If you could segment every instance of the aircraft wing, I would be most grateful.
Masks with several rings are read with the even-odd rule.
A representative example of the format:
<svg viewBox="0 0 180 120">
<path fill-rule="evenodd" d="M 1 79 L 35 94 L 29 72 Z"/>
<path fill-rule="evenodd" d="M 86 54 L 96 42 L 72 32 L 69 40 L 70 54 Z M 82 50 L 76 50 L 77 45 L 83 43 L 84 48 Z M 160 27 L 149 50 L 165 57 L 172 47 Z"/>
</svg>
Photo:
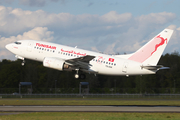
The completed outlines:
<svg viewBox="0 0 180 120">
<path fill-rule="evenodd" d="M 89 64 L 89 60 L 90 61 L 96 57 L 94 56 L 88 55 L 86 56 L 85 56 L 77 58 L 65 60 L 65 63 L 76 67 L 88 70 L 90 67 L 91 66 L 93 65 Z"/>
</svg>

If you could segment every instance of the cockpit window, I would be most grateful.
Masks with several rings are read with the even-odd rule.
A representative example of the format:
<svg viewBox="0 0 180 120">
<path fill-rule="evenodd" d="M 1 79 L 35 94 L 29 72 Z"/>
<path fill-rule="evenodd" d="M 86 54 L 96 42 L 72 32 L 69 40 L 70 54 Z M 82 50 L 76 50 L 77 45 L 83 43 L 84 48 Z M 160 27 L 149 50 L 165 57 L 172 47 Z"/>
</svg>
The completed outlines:
<svg viewBox="0 0 180 120">
<path fill-rule="evenodd" d="M 15 44 L 19 44 L 18 45 L 22 43 L 20 42 L 15 42 Z"/>
</svg>

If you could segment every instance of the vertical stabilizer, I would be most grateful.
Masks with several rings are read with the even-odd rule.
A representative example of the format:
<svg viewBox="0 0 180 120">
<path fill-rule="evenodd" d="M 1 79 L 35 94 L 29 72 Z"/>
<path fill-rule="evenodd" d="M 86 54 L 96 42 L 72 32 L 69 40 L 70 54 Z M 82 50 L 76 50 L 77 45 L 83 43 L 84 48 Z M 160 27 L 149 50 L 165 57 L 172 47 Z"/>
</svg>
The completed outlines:
<svg viewBox="0 0 180 120">
<path fill-rule="evenodd" d="M 142 63 L 148 65 L 157 65 L 158 62 L 166 46 L 169 41 L 171 36 L 172 36 L 173 30 L 169 29 L 164 29 L 164 30 L 152 39 L 146 44 L 137 51 L 131 55 L 128 59 L 131 60 Z"/>
</svg>

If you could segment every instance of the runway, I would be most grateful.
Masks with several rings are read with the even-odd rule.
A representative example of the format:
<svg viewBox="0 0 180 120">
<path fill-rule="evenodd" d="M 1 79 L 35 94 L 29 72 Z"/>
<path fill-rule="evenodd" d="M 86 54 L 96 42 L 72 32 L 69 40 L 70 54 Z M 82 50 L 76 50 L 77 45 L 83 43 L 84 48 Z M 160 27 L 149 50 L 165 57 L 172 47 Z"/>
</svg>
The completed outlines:
<svg viewBox="0 0 180 120">
<path fill-rule="evenodd" d="M 136 112 L 153 113 L 172 113 L 180 113 L 180 106 L 0 106 L 0 112 Z"/>
</svg>

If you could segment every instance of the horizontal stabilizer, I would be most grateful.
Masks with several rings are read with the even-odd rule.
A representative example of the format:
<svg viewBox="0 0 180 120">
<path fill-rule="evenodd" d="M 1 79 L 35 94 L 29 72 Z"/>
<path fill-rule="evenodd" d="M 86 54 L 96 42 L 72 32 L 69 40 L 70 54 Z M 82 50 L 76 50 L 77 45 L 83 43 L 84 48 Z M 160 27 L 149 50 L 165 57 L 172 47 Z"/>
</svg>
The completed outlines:
<svg viewBox="0 0 180 120">
<path fill-rule="evenodd" d="M 150 70 L 158 70 L 167 69 L 171 69 L 168 67 L 163 67 L 162 65 L 159 65 L 155 66 L 142 66 L 142 68 Z"/>
</svg>

